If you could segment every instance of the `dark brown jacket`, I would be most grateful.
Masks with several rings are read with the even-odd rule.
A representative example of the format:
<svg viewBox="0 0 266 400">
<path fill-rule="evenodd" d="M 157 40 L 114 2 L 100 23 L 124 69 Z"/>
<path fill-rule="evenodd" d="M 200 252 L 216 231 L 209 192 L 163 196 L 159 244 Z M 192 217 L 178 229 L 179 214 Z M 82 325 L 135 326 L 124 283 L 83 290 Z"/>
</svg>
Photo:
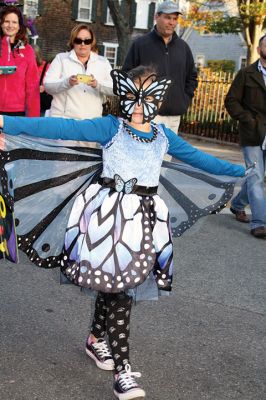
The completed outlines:
<svg viewBox="0 0 266 400">
<path fill-rule="evenodd" d="M 263 75 L 258 70 L 258 60 L 256 62 L 238 72 L 230 88 L 225 100 L 225 106 L 232 118 L 239 121 L 239 126 L 240 142 L 241 146 L 257 146 L 262 144 L 266 133 L 266 86 L 264 82 Z"/>
</svg>

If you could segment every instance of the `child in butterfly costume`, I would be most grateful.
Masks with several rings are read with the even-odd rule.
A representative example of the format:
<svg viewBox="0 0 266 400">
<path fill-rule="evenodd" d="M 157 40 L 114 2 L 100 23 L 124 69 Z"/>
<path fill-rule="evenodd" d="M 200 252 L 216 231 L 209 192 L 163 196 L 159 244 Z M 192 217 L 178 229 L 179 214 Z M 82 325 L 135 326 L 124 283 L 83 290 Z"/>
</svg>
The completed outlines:
<svg viewBox="0 0 266 400">
<path fill-rule="evenodd" d="M 38 119 L 4 117 L 0 125 L 7 134 L 15 135 L 24 134 L 51 139 L 71 139 L 98 142 L 103 146 L 103 169 L 99 181 L 91 184 L 76 197 L 68 222 L 65 237 L 64 252 L 61 262 L 63 272 L 73 283 L 98 291 L 95 307 L 95 313 L 90 335 L 86 343 L 86 351 L 100 369 L 115 370 L 114 394 L 120 400 L 146 397 L 144 390 L 137 385 L 135 378 L 141 375 L 131 371 L 128 346 L 130 313 L 133 295 L 141 288 L 144 292 L 155 288 L 161 292 L 169 293 L 172 285 L 172 264 L 173 252 L 168 209 L 157 192 L 161 167 L 165 152 L 193 166 L 214 174 L 240 177 L 246 175 L 243 166 L 231 164 L 201 152 L 191 146 L 173 132 L 162 125 L 158 126 L 150 122 L 156 115 L 170 82 L 165 79 L 158 80 L 154 72 L 147 67 L 137 67 L 128 74 L 115 70 L 111 72 L 114 82 L 114 93 L 120 96 L 120 106 L 123 119 L 110 116 L 90 120 L 78 121 L 52 118 Z M 216 203 L 216 208 L 229 198 L 232 187 L 225 184 L 225 193 L 221 200 Z M 195 222 L 201 214 L 191 206 L 191 214 L 189 218 Z M 206 207 L 206 214 L 215 209 Z M 185 224 L 182 229 L 186 229 L 190 226 Z M 107 335 L 109 343 L 104 339 Z"/>
</svg>

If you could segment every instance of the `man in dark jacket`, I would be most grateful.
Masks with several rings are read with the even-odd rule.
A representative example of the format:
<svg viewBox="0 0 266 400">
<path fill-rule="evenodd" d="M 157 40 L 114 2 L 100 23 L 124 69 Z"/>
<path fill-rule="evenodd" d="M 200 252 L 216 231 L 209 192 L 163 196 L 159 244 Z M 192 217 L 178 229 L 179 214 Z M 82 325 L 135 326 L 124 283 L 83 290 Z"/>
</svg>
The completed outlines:
<svg viewBox="0 0 266 400">
<path fill-rule="evenodd" d="M 259 60 L 244 69 L 240 70 L 236 76 L 230 88 L 225 100 L 225 105 L 231 117 L 239 121 L 239 127 L 240 141 L 246 165 L 248 166 L 256 163 L 255 173 L 249 175 L 237 196 L 233 199 L 232 204 L 231 211 L 236 215 L 236 219 L 241 222 L 249 222 L 244 209 L 248 203 L 250 206 L 252 215 L 251 224 L 251 234 L 258 238 L 266 238 L 266 199 L 264 185 L 264 181 L 266 161 L 266 141 L 265 137 L 266 133 L 266 34 L 260 40 L 257 50 L 259 55 Z"/>
<path fill-rule="evenodd" d="M 188 44 L 178 37 L 175 31 L 177 24 L 179 12 L 177 4 L 170 1 L 166 1 L 159 4 L 155 14 L 156 24 L 153 30 L 134 41 L 129 50 L 122 69 L 127 71 L 139 65 L 151 65 L 155 66 L 160 76 L 170 78 L 172 83 L 155 121 L 164 123 L 170 128 L 176 132 L 178 131 L 180 116 L 186 112 L 191 102 L 195 90 L 197 86 L 197 74 L 192 54 Z"/>
</svg>

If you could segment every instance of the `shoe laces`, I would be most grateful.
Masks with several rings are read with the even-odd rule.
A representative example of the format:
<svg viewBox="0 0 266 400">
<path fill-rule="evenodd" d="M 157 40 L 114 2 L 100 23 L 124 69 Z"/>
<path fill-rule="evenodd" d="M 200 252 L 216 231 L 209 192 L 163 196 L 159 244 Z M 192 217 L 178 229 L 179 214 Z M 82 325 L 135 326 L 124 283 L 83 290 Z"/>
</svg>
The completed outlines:
<svg viewBox="0 0 266 400">
<path fill-rule="evenodd" d="M 134 378 L 137 377 L 141 377 L 141 373 L 139 372 L 132 372 L 131 370 L 131 366 L 128 364 L 125 365 L 125 370 L 119 373 L 118 378 L 119 383 L 121 386 L 123 390 L 128 390 L 132 388 L 138 387 L 138 385 L 135 380 Z"/>
<path fill-rule="evenodd" d="M 93 348 L 95 349 L 97 353 L 101 358 L 105 358 L 112 357 L 112 356 L 108 347 L 107 343 L 104 339 L 100 339 L 96 342 L 92 343 Z"/>
</svg>

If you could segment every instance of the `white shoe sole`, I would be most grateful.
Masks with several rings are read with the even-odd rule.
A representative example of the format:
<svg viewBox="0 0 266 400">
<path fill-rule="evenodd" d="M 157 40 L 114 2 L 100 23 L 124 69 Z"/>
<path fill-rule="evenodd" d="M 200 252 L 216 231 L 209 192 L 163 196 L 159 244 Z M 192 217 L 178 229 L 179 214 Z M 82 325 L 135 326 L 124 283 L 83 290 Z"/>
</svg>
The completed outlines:
<svg viewBox="0 0 266 400">
<path fill-rule="evenodd" d="M 114 363 L 112 364 L 105 364 L 101 362 L 86 348 L 85 349 L 86 353 L 90 358 L 94 360 L 98 368 L 99 368 L 103 370 L 107 370 L 111 371 L 114 370 Z"/>
<path fill-rule="evenodd" d="M 114 392 L 115 396 L 120 400 L 129 400 L 136 399 L 134 400 L 143 399 L 146 395 L 146 394 L 144 390 L 139 388 L 140 389 L 133 389 L 133 390 L 126 393 L 118 393 L 115 389 Z"/>
</svg>

